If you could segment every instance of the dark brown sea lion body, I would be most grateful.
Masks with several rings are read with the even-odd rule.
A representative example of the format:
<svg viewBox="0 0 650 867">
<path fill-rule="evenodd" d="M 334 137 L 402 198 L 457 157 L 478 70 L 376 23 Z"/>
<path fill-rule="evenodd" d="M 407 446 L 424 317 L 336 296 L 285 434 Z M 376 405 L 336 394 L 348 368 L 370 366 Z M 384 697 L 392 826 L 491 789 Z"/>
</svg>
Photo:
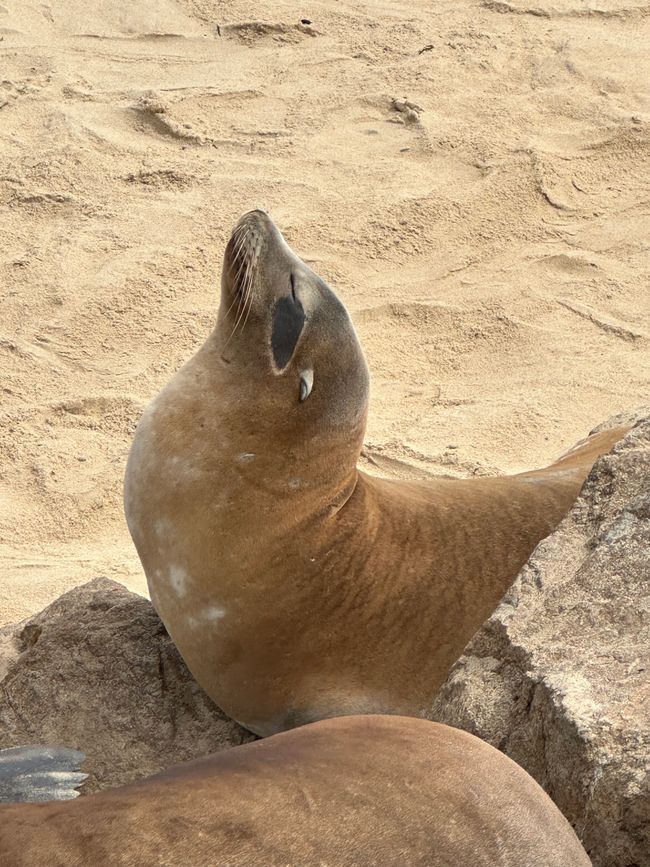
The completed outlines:
<svg viewBox="0 0 650 867">
<path fill-rule="evenodd" d="M 138 783 L 71 801 L 0 806 L 0 863 L 5 867 L 322 867 L 589 867 L 590 862 L 572 829 L 542 789 L 520 767 L 493 748 L 467 733 L 423 720 L 375 716 L 329 720 L 226 751 L 204 760 L 184 764 Z"/>
<path fill-rule="evenodd" d="M 195 678 L 230 716 L 263 736 L 298 724 L 341 714 L 372 713 L 421 714 L 469 639 L 494 608 L 531 552 L 568 511 L 595 459 L 618 441 L 623 429 L 599 433 L 547 469 L 506 477 L 401 482 L 370 477 L 357 469 L 368 405 L 368 372 L 362 351 L 346 311 L 329 287 L 291 251 L 268 216 L 256 210 L 240 220 L 225 254 L 219 322 L 207 341 L 148 408 L 136 433 L 126 475 L 125 506 L 129 527 L 146 573 L 154 604 Z"/>
</svg>

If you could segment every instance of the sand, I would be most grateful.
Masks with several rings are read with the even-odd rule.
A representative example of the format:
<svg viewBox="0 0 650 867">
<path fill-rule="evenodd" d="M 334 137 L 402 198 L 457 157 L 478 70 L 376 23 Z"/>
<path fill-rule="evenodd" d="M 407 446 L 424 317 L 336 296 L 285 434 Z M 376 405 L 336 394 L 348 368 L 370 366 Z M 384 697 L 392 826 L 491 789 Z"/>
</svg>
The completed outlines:
<svg viewBox="0 0 650 867">
<path fill-rule="evenodd" d="M 307 0 L 303 3 L 199 0 L 0 0 L 0 623 L 23 618 L 73 586 L 103 574 L 145 594 L 146 584 L 122 517 L 121 484 L 129 443 L 141 409 L 203 340 L 215 319 L 223 246 L 240 213 L 257 205 L 269 209 L 298 253 L 335 286 L 353 315 L 370 362 L 374 391 L 363 464 L 374 472 L 396 475 L 503 473 L 543 465 L 611 414 L 647 403 L 650 374 L 650 108 L 650 7 L 635 0 L 463 0 L 452 2 Z"/>
</svg>

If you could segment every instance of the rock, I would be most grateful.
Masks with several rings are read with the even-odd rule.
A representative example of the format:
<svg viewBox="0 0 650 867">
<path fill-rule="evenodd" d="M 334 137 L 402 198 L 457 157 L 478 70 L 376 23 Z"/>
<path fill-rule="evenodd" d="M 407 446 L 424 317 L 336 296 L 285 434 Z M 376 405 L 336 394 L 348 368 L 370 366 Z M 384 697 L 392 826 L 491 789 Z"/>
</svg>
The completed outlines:
<svg viewBox="0 0 650 867">
<path fill-rule="evenodd" d="M 38 744 L 71 747 L 87 754 L 83 769 L 89 775 L 84 792 L 123 784 L 178 763 L 254 739 L 252 735 L 226 717 L 193 680 L 149 601 L 106 579 L 97 579 L 60 597 L 38 615 L 17 626 L 4 628 L 0 636 L 0 748 Z"/>
<path fill-rule="evenodd" d="M 596 867 L 640 867 L 650 865 L 650 419 L 646 418 L 595 465 L 573 509 L 552 535 L 540 543 L 497 610 L 470 643 L 435 699 L 430 717 L 466 729 L 500 748 L 535 777 L 574 825 Z"/>
</svg>

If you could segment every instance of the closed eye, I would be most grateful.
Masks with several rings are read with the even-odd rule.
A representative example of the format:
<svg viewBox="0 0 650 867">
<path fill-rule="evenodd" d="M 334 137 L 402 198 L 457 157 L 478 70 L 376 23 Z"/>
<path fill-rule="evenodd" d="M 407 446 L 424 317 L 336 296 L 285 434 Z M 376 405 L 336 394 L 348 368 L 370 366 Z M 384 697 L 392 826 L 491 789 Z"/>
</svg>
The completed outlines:
<svg viewBox="0 0 650 867">
<path fill-rule="evenodd" d="M 290 276 L 291 292 L 291 296 L 294 303 L 296 302 L 295 285 L 295 277 L 293 273 L 292 272 Z"/>
<path fill-rule="evenodd" d="M 292 296 L 284 296 L 278 299 L 274 305 L 272 317 L 271 346 L 276 367 L 281 371 L 287 366 L 294 352 L 304 326 L 306 318 L 301 302 L 292 291 Z"/>
</svg>

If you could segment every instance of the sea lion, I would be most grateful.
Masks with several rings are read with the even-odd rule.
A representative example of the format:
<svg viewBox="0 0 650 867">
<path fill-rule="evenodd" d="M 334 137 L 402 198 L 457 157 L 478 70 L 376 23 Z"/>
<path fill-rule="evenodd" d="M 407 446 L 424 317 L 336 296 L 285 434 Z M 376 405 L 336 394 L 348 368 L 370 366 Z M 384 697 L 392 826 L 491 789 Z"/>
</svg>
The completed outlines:
<svg viewBox="0 0 650 867">
<path fill-rule="evenodd" d="M 405 867 L 589 867 L 590 861 L 569 824 L 538 784 L 509 758 L 472 735 L 443 725 L 412 718 L 373 716 L 340 718 L 316 723 L 175 767 L 137 783 L 75 800 L 42 804 L 13 804 L 0 807 L 0 863 L 5 867 L 140 867 L 157 864 L 169 867 L 345 867 Z"/>
<path fill-rule="evenodd" d="M 509 477 L 399 481 L 371 477 L 357 469 L 368 407 L 369 379 L 365 358 L 347 312 L 333 291 L 293 253 L 268 215 L 256 209 L 241 218 L 225 249 L 219 321 L 204 344 L 148 407 L 136 431 L 126 470 L 125 509 L 129 528 L 145 571 L 154 605 L 195 678 L 227 714 L 260 736 L 330 716 L 360 713 L 422 714 L 469 639 L 493 610 L 532 551 L 568 511 L 595 459 L 617 441 L 625 429 L 608 430 L 591 438 L 550 467 Z"/>
</svg>

